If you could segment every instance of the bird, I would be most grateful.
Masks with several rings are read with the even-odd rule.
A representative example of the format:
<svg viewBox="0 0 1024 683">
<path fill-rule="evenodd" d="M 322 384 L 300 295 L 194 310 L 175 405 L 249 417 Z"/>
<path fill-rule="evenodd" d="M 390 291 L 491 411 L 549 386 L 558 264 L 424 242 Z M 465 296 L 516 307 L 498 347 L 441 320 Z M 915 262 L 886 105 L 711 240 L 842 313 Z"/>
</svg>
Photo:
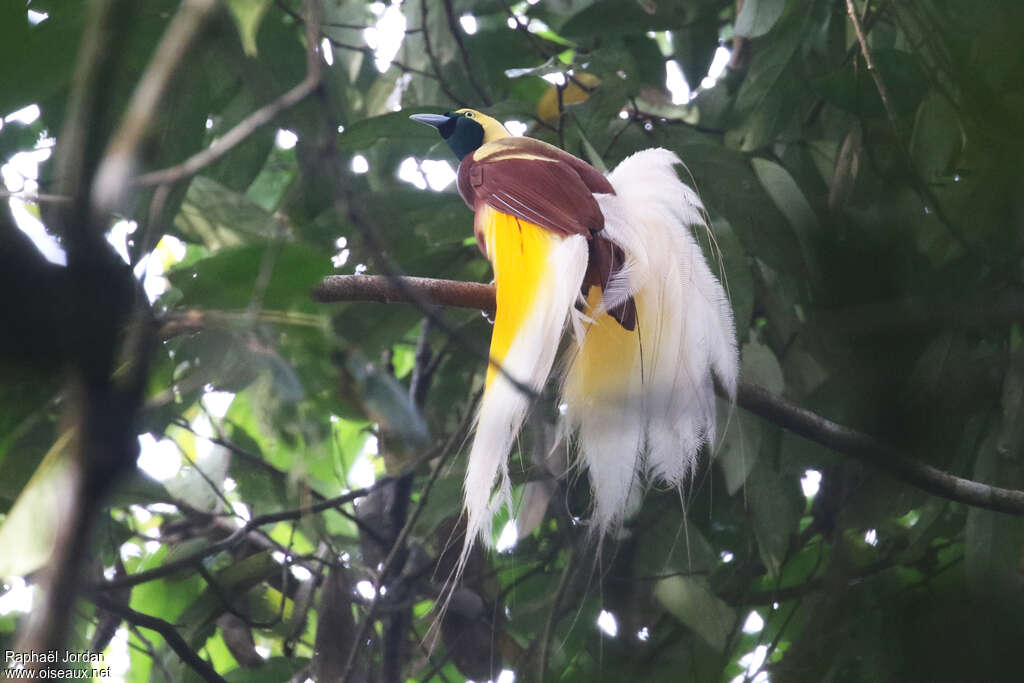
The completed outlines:
<svg viewBox="0 0 1024 683">
<path fill-rule="evenodd" d="M 681 490 L 692 478 L 702 448 L 713 448 L 716 431 L 715 380 L 734 404 L 738 372 L 738 356 L 732 309 L 726 291 L 709 266 L 693 231 L 708 228 L 707 215 L 695 190 L 679 179 L 680 158 L 669 149 L 655 148 L 633 153 L 606 176 L 584 160 L 541 140 L 511 134 L 500 121 L 475 109 L 463 108 L 443 114 L 416 113 L 409 118 L 435 128 L 459 161 L 456 187 L 474 215 L 474 232 L 479 248 L 492 264 L 496 297 L 488 368 L 464 480 L 465 537 L 462 564 L 477 537 L 490 546 L 492 518 L 502 504 L 513 508 L 508 458 L 534 397 L 549 380 L 564 335 L 571 336 L 560 377 L 560 430 L 575 447 L 577 462 L 587 468 L 591 491 L 590 525 L 600 538 L 617 529 L 639 505 L 645 485 L 663 483 Z"/>
</svg>

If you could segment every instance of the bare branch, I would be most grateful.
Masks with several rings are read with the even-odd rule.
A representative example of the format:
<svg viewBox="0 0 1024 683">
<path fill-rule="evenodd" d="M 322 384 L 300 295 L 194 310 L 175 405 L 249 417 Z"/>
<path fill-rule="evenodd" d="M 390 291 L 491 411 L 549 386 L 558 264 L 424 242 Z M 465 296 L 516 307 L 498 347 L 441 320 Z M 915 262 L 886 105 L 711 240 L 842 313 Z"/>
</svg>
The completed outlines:
<svg viewBox="0 0 1024 683">
<path fill-rule="evenodd" d="M 972 253 L 974 248 L 957 225 L 949 218 L 934 192 L 916 173 L 910 154 L 903 141 L 898 118 L 890 100 L 889 93 L 882 77 L 875 65 L 874 60 L 869 48 L 861 21 L 858 17 L 853 0 L 846 0 L 847 12 L 854 29 L 866 67 L 873 80 L 895 134 L 897 144 L 909 169 L 913 175 L 915 188 L 928 208 L 934 211 L 938 219 L 944 224 L 951 235 L 964 250 Z"/>
<path fill-rule="evenodd" d="M 494 286 L 478 283 L 403 276 L 402 281 L 408 284 L 408 288 L 402 287 L 390 276 L 366 275 L 336 275 L 325 277 L 312 292 L 313 299 L 320 302 L 365 301 L 388 303 L 398 302 L 413 303 L 409 290 L 415 289 L 431 302 L 438 305 L 477 309 L 487 312 L 494 312 Z"/>
<path fill-rule="evenodd" d="M 428 2 L 424 1 L 420 3 L 421 9 L 421 25 L 424 41 L 424 46 L 440 88 L 445 95 L 452 101 L 461 106 L 467 106 L 464 102 L 454 94 L 442 76 L 441 66 L 437 57 L 433 49 L 428 28 Z"/>
<path fill-rule="evenodd" d="M 898 120 L 892 107 L 887 88 L 880 74 L 877 70 L 866 40 L 866 36 L 857 13 L 853 0 L 846 0 L 847 12 L 857 38 L 868 71 L 874 81 L 886 112 L 895 131 L 899 132 Z"/>
<path fill-rule="evenodd" d="M 374 619 L 379 603 L 380 589 L 390 572 L 393 564 L 403 548 L 407 537 L 424 509 L 431 490 L 445 467 L 447 459 L 457 450 L 456 445 L 462 441 L 476 413 L 474 401 L 467 409 L 460 424 L 443 447 L 439 456 L 439 460 L 426 484 L 422 490 L 416 507 L 406 521 L 380 568 L 374 583 L 373 597 L 370 602 L 367 613 L 360 624 L 347 656 L 342 683 L 346 683 L 355 668 L 354 664 L 365 637 Z"/>
<path fill-rule="evenodd" d="M 260 128 L 275 119 L 281 112 L 294 106 L 310 95 L 320 84 L 320 73 L 311 73 L 300 83 L 271 102 L 256 110 L 207 147 L 178 165 L 141 175 L 136 180 L 136 185 L 149 186 L 177 182 L 193 175 L 218 160 Z"/>
<path fill-rule="evenodd" d="M 120 578 L 102 582 L 92 586 L 92 591 L 108 591 L 137 585 L 175 574 L 183 570 L 192 568 L 198 562 L 214 554 L 234 548 L 244 540 L 251 531 L 259 527 L 283 521 L 297 520 L 305 516 L 325 511 L 369 495 L 372 491 L 395 483 L 399 477 L 381 478 L 371 486 L 354 490 L 338 496 L 320 501 L 308 506 L 255 516 L 229 536 L 221 540 L 178 559 L 150 570 L 139 572 Z"/>
<path fill-rule="evenodd" d="M 176 560 L 152 569 L 96 584 L 91 587 L 91 591 L 108 591 L 137 585 L 168 576 L 192 567 L 196 562 L 222 551 L 229 550 L 243 542 L 252 531 L 264 526 L 284 521 L 292 521 L 338 507 L 364 497 L 381 488 L 395 484 L 407 474 L 413 472 L 422 464 L 449 451 L 456 436 L 464 430 L 461 426 L 446 444 L 430 450 L 411 463 L 405 472 L 392 476 L 382 477 L 369 486 L 353 490 L 331 498 L 322 498 L 309 505 L 254 516 L 226 538 Z"/>
<path fill-rule="evenodd" d="M 976 507 L 1017 515 L 1024 515 L 1024 491 L 1002 488 L 959 477 L 904 456 L 894 448 L 866 434 L 833 422 L 799 406 L 750 382 L 740 382 L 737 394 L 737 403 L 746 409 L 777 425 L 838 452 L 863 460 L 916 487 L 944 498 Z"/>
<path fill-rule="evenodd" d="M 118 208 L 138 160 L 139 151 L 151 124 L 155 120 L 171 81 L 206 21 L 218 6 L 216 0 L 186 0 L 176 13 L 156 49 L 154 56 L 141 77 L 128 107 L 117 130 L 109 141 L 92 189 L 94 208 L 101 216 Z"/>
<path fill-rule="evenodd" d="M 476 80 L 472 65 L 472 60 L 465 46 L 458 23 L 453 10 L 452 0 L 444 0 L 444 4 L 446 16 L 449 28 L 455 40 L 460 53 L 467 78 L 470 84 L 481 100 L 484 105 L 491 106 L 493 103 Z M 426 24 L 423 25 L 424 36 L 426 36 Z"/>
<path fill-rule="evenodd" d="M 225 679 L 220 676 L 208 661 L 203 659 L 194 651 L 171 623 L 157 617 L 138 612 L 103 595 L 92 595 L 88 598 L 99 607 L 138 627 L 145 628 L 159 633 L 170 648 L 191 668 L 205 681 L 209 683 L 226 683 Z"/>
<path fill-rule="evenodd" d="M 972 506 L 1015 515 L 1024 515 L 1024 491 L 1002 488 L 959 477 L 903 455 L 899 451 L 869 435 L 833 422 L 755 384 L 740 380 L 737 393 L 736 404 L 770 422 L 838 452 L 866 462 L 922 490 L 947 499 Z M 329 276 L 314 290 L 318 301 L 409 301 L 405 291 L 385 289 L 384 280 L 389 288 L 395 278 L 364 276 Z M 494 309 L 494 287 L 477 283 L 419 278 L 401 278 L 404 285 L 437 302 L 453 306 Z"/>
<path fill-rule="evenodd" d="M 570 552 L 552 600 L 550 609 L 545 622 L 543 633 L 539 642 L 539 652 L 537 658 L 537 679 L 539 683 L 543 683 L 548 665 L 549 649 L 555 623 L 557 620 L 560 604 L 569 584 L 569 580 L 574 570 L 575 550 Z"/>
<path fill-rule="evenodd" d="M 276 118 L 279 114 L 301 102 L 318 88 L 322 81 L 322 67 L 318 47 L 319 25 L 314 21 L 304 21 L 307 28 L 307 74 L 299 84 L 250 114 L 210 145 L 181 163 L 169 168 L 144 174 L 134 181 L 141 187 L 174 183 L 190 177 L 219 159 L 262 127 Z"/>
</svg>

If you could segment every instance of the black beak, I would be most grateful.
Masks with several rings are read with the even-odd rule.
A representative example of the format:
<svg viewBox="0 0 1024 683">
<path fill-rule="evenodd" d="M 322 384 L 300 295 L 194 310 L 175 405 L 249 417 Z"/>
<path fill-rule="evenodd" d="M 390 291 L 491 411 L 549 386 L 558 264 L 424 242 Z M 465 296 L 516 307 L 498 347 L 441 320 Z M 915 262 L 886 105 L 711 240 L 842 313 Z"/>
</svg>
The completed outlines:
<svg viewBox="0 0 1024 683">
<path fill-rule="evenodd" d="M 452 117 L 436 114 L 415 114 L 410 116 L 410 119 L 422 123 L 429 125 L 436 128 L 439 128 L 450 121 Z"/>
</svg>

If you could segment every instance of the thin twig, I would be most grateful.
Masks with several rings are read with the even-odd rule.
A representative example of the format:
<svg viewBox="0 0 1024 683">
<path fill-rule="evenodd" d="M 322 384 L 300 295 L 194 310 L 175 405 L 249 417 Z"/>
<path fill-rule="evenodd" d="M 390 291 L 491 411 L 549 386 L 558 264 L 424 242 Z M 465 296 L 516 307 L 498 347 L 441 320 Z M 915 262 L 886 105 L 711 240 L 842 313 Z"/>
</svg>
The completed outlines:
<svg viewBox="0 0 1024 683">
<path fill-rule="evenodd" d="M 442 75 L 441 65 L 433 49 L 428 28 L 428 2 L 422 0 L 420 4 L 421 10 L 421 26 L 424 42 L 424 47 L 437 79 L 440 88 L 447 97 L 461 107 L 467 106 L 466 104 L 452 92 Z"/>
<path fill-rule="evenodd" d="M 892 447 L 871 436 L 828 420 L 754 384 L 741 381 L 737 393 L 737 404 L 779 426 L 834 450 L 867 462 L 920 489 L 944 498 L 976 507 L 1017 515 L 1024 515 L 1024 491 L 996 487 L 956 476 L 905 456 Z"/>
<path fill-rule="evenodd" d="M 242 458 L 249 465 L 260 469 L 272 476 L 282 485 L 286 485 L 290 479 L 290 475 L 278 469 L 262 458 L 248 452 L 225 437 L 212 437 L 197 433 L 186 420 L 173 420 L 174 424 L 192 433 L 195 437 L 205 439 L 211 443 L 227 449 L 235 456 Z M 385 546 L 389 543 L 374 529 L 359 517 L 339 506 L 334 510 L 351 521 L 377 543 Z M 301 492 L 309 495 L 317 501 L 323 501 L 327 498 L 305 480 L 299 479 L 294 482 Z"/>
<path fill-rule="evenodd" d="M 847 12 L 857 38 L 868 71 L 874 81 L 884 107 L 894 129 L 899 132 L 898 120 L 892 107 L 887 89 L 881 75 L 877 70 L 873 58 L 866 41 L 866 37 L 856 10 L 853 0 L 846 0 Z"/>
<path fill-rule="evenodd" d="M 537 679 L 538 683 L 543 683 L 547 668 L 550 643 L 553 633 L 554 626 L 562 598 L 567 589 L 573 570 L 575 552 L 571 550 L 564 568 L 551 605 L 540 642 L 540 649 L 538 655 L 538 664 Z"/>
<path fill-rule="evenodd" d="M 878 71 L 866 40 L 865 34 L 857 14 L 853 0 L 846 0 L 847 13 L 855 32 L 866 67 L 873 80 L 895 134 L 897 145 L 901 152 L 904 160 L 913 175 L 914 185 L 926 203 L 926 209 L 933 211 L 959 245 L 969 252 L 973 251 L 971 244 L 947 215 L 934 192 L 917 174 L 909 152 L 904 144 L 898 119 L 892 105 L 887 88 L 881 75 Z"/>
<path fill-rule="evenodd" d="M 833 450 L 869 463 L 893 476 L 929 493 L 971 506 L 1017 515 L 1024 515 L 1024 491 L 997 487 L 956 476 L 906 456 L 894 448 L 869 435 L 833 422 L 755 384 L 740 380 L 737 392 L 736 404 L 768 421 Z M 482 302 L 481 310 L 494 310 L 493 286 L 475 283 L 417 278 L 402 278 L 405 285 L 423 295 L 458 306 L 475 307 Z M 380 298 L 380 275 L 377 280 L 349 281 L 334 291 L 343 292 L 344 299 L 319 298 L 318 300 L 337 300 L 404 301 L 405 292 L 399 292 L 399 296 Z M 369 279 L 375 276 L 358 276 Z M 426 287 L 419 289 L 425 280 Z"/>
<path fill-rule="evenodd" d="M 319 74 L 308 74 L 303 81 L 279 97 L 250 114 L 221 137 L 217 139 L 208 147 L 193 155 L 183 162 L 172 167 L 143 174 L 136 179 L 136 185 L 147 186 L 174 183 L 192 176 L 218 160 L 260 128 L 275 119 L 281 112 L 294 106 L 310 95 L 320 84 Z"/>
<path fill-rule="evenodd" d="M 429 337 L 431 329 L 431 322 L 429 318 L 424 318 L 422 329 L 418 340 L 414 358 L 414 363 L 409 382 L 409 397 L 417 408 L 422 410 L 432 379 L 433 371 L 438 366 L 431 364 L 432 352 L 429 342 Z"/>
<path fill-rule="evenodd" d="M 456 450 L 456 444 L 460 443 L 475 414 L 474 406 L 470 405 L 460 425 L 452 434 L 439 455 L 439 462 L 435 464 L 433 471 L 422 491 L 416 507 L 406 521 L 382 564 L 374 582 L 373 597 L 370 601 L 366 614 L 360 624 L 347 657 L 343 677 L 340 683 L 346 683 L 355 667 L 353 666 L 366 634 L 372 623 L 379 603 L 380 589 L 390 572 L 392 565 L 405 544 L 405 540 L 424 509 L 431 490 L 443 470 L 447 460 Z"/>
<path fill-rule="evenodd" d="M 131 624 L 157 632 L 177 655 L 205 681 L 209 683 L 226 683 L 225 679 L 220 676 L 210 663 L 200 657 L 188 644 L 176 629 L 174 625 L 160 618 L 138 612 L 103 595 L 92 595 L 88 598 L 99 607 L 120 617 Z"/>
<path fill-rule="evenodd" d="M 120 125 L 109 142 L 93 186 L 94 209 L 101 215 L 112 212 L 118 208 L 137 164 L 140 150 L 151 125 L 155 120 L 171 82 L 205 23 L 219 5 L 215 0 L 186 0 L 178 10 L 160 41 L 152 59 L 141 77 Z"/>
<path fill-rule="evenodd" d="M 183 162 L 169 168 L 144 174 L 135 180 L 137 185 L 146 186 L 175 183 L 191 176 L 218 160 L 260 128 L 272 121 L 282 112 L 301 102 L 318 88 L 322 81 L 321 59 L 318 53 L 319 40 L 315 40 L 320 31 L 315 21 L 305 21 L 309 35 L 307 50 L 307 74 L 300 83 L 274 100 L 251 113 L 208 147 L 193 155 Z"/>
<path fill-rule="evenodd" d="M 291 521 L 337 507 L 364 497 L 380 488 L 394 484 L 402 477 L 386 477 L 378 480 L 370 486 L 350 491 L 344 494 L 323 500 L 307 506 L 254 516 L 247 522 L 226 538 L 176 560 L 147 571 L 140 572 L 117 579 L 101 582 L 92 587 L 92 591 L 108 591 L 137 585 L 165 577 L 194 566 L 196 562 L 222 551 L 229 550 L 241 543 L 251 531 L 259 527 L 284 521 Z M 414 467 L 429 457 L 425 456 L 422 460 L 417 460 Z"/>
<path fill-rule="evenodd" d="M 460 29 L 453 10 L 452 0 L 444 0 L 444 4 L 446 16 L 449 28 L 454 38 L 461 56 L 467 78 L 471 86 L 480 98 L 484 105 L 491 106 L 492 102 L 475 78 L 472 64 L 472 60 L 466 48 L 462 38 Z M 424 21 L 423 30 L 426 37 L 426 25 Z"/>
<path fill-rule="evenodd" d="M 129 629 L 136 638 L 143 643 L 144 647 L 140 648 L 138 645 L 133 645 L 128 641 L 131 646 L 138 650 L 145 652 L 150 658 L 155 665 L 159 668 L 167 683 L 174 683 L 173 678 L 162 658 L 159 657 L 151 642 L 147 639 L 138 626 L 134 624 L 130 624 Z"/>
</svg>

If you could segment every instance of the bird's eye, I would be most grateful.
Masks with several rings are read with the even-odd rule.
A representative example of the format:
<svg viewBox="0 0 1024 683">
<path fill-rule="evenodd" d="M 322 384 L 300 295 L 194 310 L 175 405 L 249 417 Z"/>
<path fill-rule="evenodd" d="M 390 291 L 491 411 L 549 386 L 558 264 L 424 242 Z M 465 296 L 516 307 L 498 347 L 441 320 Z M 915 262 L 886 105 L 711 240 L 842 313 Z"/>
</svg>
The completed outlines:
<svg viewBox="0 0 1024 683">
<path fill-rule="evenodd" d="M 473 114 L 472 112 L 468 112 L 465 114 L 467 118 L 473 118 Z"/>
</svg>

